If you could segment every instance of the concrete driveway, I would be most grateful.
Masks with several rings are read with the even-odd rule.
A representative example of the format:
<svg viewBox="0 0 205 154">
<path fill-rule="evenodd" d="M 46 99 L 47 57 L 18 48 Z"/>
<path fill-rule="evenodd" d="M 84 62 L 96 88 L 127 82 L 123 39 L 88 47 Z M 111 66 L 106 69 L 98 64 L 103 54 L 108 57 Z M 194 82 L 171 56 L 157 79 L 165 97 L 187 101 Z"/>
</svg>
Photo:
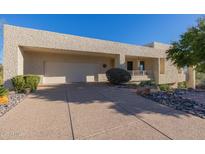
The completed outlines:
<svg viewBox="0 0 205 154">
<path fill-rule="evenodd" d="M 199 118 L 185 113 L 174 110 L 165 106 L 163 106 L 139 96 L 127 89 L 111 87 L 101 84 L 70 84 L 66 85 L 55 85 L 46 87 L 42 87 L 34 94 L 30 94 L 26 99 L 0 118 L 0 139 L 205 139 L 205 120 Z"/>
</svg>

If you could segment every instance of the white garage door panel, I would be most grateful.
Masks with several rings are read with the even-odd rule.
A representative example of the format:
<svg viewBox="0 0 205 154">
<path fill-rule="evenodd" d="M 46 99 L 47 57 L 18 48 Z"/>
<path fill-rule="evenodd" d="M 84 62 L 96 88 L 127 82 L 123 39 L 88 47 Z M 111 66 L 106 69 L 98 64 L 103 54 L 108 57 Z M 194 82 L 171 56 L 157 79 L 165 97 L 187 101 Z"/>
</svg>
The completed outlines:
<svg viewBox="0 0 205 154">
<path fill-rule="evenodd" d="M 45 72 L 44 83 L 60 83 L 79 82 L 86 82 L 93 81 L 94 79 L 94 75 L 98 74 L 100 71 L 100 64 L 90 63 L 69 63 L 51 62 L 46 62 L 45 65 Z"/>
</svg>

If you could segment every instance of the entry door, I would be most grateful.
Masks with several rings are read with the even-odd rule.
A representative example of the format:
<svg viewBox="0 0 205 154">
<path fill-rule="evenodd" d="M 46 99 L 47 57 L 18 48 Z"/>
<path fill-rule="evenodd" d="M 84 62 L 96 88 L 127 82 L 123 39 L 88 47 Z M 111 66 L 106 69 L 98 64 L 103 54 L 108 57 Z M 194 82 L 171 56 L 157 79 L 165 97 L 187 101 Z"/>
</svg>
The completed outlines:
<svg viewBox="0 0 205 154">
<path fill-rule="evenodd" d="M 133 70 L 133 62 L 132 61 L 128 61 L 127 64 L 127 70 Z"/>
<path fill-rule="evenodd" d="M 145 68 L 145 64 L 144 61 L 140 61 L 140 70 L 142 71 L 143 70 L 144 72 Z"/>
</svg>

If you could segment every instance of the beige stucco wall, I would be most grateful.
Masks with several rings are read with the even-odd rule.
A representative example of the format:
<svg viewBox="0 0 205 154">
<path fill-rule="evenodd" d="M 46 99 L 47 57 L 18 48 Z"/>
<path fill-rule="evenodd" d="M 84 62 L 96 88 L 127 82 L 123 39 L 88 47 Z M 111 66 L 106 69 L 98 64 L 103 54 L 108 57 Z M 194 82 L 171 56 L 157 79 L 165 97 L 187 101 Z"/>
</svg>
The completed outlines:
<svg viewBox="0 0 205 154">
<path fill-rule="evenodd" d="M 196 79 L 195 75 L 196 77 L 196 72 L 193 66 L 192 68 L 191 65 L 188 69 L 188 80 L 187 84 L 188 82 L 188 87 L 191 88 L 195 89 L 196 87 Z"/>
<path fill-rule="evenodd" d="M 176 73 L 176 68 L 168 62 L 166 65 L 166 71 L 165 75 L 159 75 L 159 71 L 158 58 L 166 58 L 166 53 L 167 45 L 163 46 L 163 44 L 151 46 L 148 47 L 144 46 L 139 46 L 109 41 L 95 39 L 77 36 L 57 33 L 39 30 L 25 28 L 8 25 L 4 25 L 4 41 L 3 48 L 4 54 L 3 58 L 4 72 L 4 77 L 5 85 L 9 87 L 11 84 L 10 79 L 15 76 L 29 72 L 29 68 L 32 66 L 33 71 L 41 74 L 42 68 L 42 58 L 35 54 L 29 56 L 25 53 L 20 50 L 23 47 L 39 48 L 40 49 L 52 50 L 52 51 L 56 49 L 56 54 L 61 52 L 61 50 L 65 52 L 70 51 L 77 53 L 81 52 L 82 53 L 91 53 L 110 54 L 114 55 L 114 66 L 117 67 L 126 68 L 126 56 L 135 56 L 147 58 L 153 58 L 153 61 L 148 61 L 147 65 L 147 69 L 152 68 L 155 75 L 155 80 L 160 83 L 173 82 L 177 82 L 178 78 L 172 76 Z M 57 60 L 52 56 L 48 56 L 49 58 L 51 60 Z M 28 60 L 31 64 L 33 60 L 36 65 L 29 65 Z M 64 58 L 59 55 L 58 57 L 59 59 Z M 85 59 L 79 59 L 79 62 Z M 37 63 L 40 59 L 41 62 Z M 47 56 L 44 56 L 45 59 Z"/>
<path fill-rule="evenodd" d="M 144 46 L 152 47 L 158 49 L 160 49 L 164 50 L 165 48 L 165 50 L 170 48 L 172 46 L 168 44 L 165 44 L 157 42 L 152 42 L 154 43 L 147 44 Z"/>
<path fill-rule="evenodd" d="M 165 73 L 163 74 L 159 74 L 159 84 L 172 83 L 180 82 L 185 81 L 185 75 L 182 71 L 182 73 L 178 73 L 178 71 L 177 67 L 176 67 L 172 64 L 170 60 L 167 61 L 165 58 Z"/>
</svg>

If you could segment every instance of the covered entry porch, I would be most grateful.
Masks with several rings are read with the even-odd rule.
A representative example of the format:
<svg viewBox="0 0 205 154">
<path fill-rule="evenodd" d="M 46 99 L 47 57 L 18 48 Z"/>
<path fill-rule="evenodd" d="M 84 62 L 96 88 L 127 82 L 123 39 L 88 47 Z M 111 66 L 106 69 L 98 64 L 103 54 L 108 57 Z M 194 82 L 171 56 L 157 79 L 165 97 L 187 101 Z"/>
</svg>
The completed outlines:
<svg viewBox="0 0 205 154">
<path fill-rule="evenodd" d="M 125 67 L 126 69 L 130 74 L 132 78 L 131 77 L 131 81 L 139 81 L 156 80 L 157 78 L 157 76 L 159 68 L 158 61 L 160 59 L 156 58 L 152 58 L 136 56 L 126 56 L 125 61 Z"/>
</svg>

